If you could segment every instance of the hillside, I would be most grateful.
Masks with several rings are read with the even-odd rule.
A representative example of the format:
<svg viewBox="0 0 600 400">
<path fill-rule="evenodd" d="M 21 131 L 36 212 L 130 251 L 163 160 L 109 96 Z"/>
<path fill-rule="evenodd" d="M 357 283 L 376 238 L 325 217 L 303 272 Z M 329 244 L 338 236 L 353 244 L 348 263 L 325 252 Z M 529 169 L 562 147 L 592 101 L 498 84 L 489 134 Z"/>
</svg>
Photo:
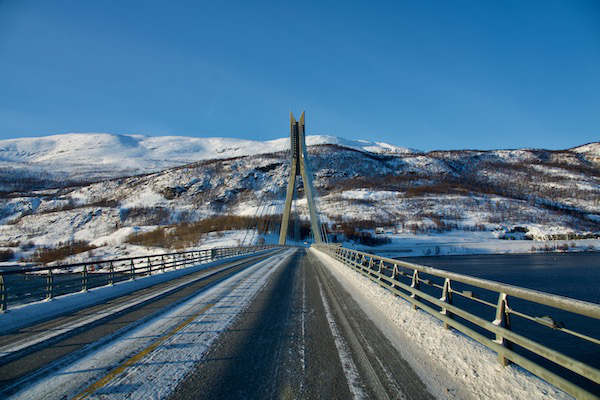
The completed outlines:
<svg viewBox="0 0 600 400">
<path fill-rule="evenodd" d="M 330 228 L 351 230 L 358 226 L 370 229 L 380 226 L 395 234 L 416 235 L 450 232 L 487 232 L 488 236 L 521 239 L 578 239 L 600 235 L 600 165 L 598 161 L 598 143 L 562 151 L 533 150 L 457 151 L 410 152 L 400 148 L 362 142 L 346 142 L 341 144 L 316 144 L 309 147 L 310 162 L 315 176 L 314 184 L 319 195 L 317 206 Z M 168 226 L 204 220 L 220 215 L 255 216 L 271 216 L 264 233 L 267 240 L 274 240 L 285 196 L 288 167 L 286 151 L 272 151 L 285 146 L 285 139 L 262 146 L 262 154 L 245 155 L 257 142 L 244 141 L 248 146 L 226 149 L 223 139 L 217 142 L 226 158 L 205 160 L 142 175 L 109 179 L 85 185 L 6 194 L 0 204 L 0 246 L 10 247 L 18 254 L 27 254 L 31 246 L 57 246 L 60 242 L 79 241 L 94 244 L 112 254 L 133 233 L 146 232 L 162 227 L 161 235 L 178 233 Z M 47 150 L 20 154 L 20 159 L 41 160 L 43 154 L 63 154 Z M 298 214 L 307 215 L 306 202 L 302 198 L 294 203 Z M 312 143 L 335 141 L 327 137 L 309 137 Z M 198 236 L 195 245 L 205 245 L 211 235 Z M 211 152 L 198 146 L 195 152 L 209 158 Z M 241 243 L 246 234 L 241 232 L 233 242 Z"/>
<path fill-rule="evenodd" d="M 227 138 L 199 138 L 176 136 L 151 137 L 139 135 L 91 134 L 72 133 L 35 138 L 27 138 L 0 140 L 0 191 L 20 190 L 34 188 L 47 188 L 160 171 L 168 168 L 202 160 L 235 157 L 276 152 L 286 149 L 289 145 L 289 139 L 284 138 L 267 141 L 258 141 Z M 384 143 L 359 140 L 349 140 L 331 136 L 315 135 L 306 137 L 308 145 L 331 144 L 368 152 L 401 154 L 411 150 Z"/>
</svg>

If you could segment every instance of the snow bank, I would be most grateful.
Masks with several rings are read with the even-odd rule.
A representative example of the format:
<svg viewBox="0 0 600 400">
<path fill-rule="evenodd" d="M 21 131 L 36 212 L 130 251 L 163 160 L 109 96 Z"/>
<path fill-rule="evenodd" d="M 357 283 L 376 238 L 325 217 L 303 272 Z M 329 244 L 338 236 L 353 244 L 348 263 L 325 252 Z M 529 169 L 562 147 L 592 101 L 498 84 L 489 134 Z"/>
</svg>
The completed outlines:
<svg viewBox="0 0 600 400">
<path fill-rule="evenodd" d="M 4 334 L 24 327 L 39 322 L 61 315 L 95 305 L 117 297 L 125 295 L 134 291 L 148 287 L 228 262 L 247 257 L 239 256 L 219 260 L 211 263 L 201 264 L 177 270 L 166 271 L 162 273 L 158 271 L 153 275 L 115 283 L 113 286 L 104 286 L 91 289 L 86 292 L 78 292 L 56 297 L 50 301 L 44 300 L 10 308 L 8 312 L 0 313 L 0 334 Z"/>
<path fill-rule="evenodd" d="M 496 354 L 482 345 L 453 330 L 444 329 L 441 322 L 422 311 L 414 311 L 408 303 L 331 257 L 311 247 L 312 252 L 327 266 L 332 273 L 394 345 L 436 397 L 460 399 L 466 398 L 483 399 L 529 400 L 534 399 L 569 399 L 572 397 L 516 366 L 503 367 L 498 363 Z"/>
</svg>

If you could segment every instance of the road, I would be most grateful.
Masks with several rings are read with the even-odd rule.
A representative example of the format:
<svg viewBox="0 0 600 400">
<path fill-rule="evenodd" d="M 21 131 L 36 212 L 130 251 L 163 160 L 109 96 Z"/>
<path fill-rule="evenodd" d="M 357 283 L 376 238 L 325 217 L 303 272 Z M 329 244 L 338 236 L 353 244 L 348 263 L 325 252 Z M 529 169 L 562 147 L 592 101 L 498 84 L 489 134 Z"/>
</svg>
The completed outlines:
<svg viewBox="0 0 600 400">
<path fill-rule="evenodd" d="M 240 398 L 305 399 L 331 398 L 432 399 L 426 387 L 360 307 L 313 254 L 305 249 L 290 249 L 264 260 L 258 259 L 224 269 L 210 281 L 202 277 L 181 289 L 77 333 L 56 341 L 0 367 L 0 383 L 16 398 L 105 398 L 236 399 Z M 46 322 L 57 327 L 58 321 Z"/>
</svg>

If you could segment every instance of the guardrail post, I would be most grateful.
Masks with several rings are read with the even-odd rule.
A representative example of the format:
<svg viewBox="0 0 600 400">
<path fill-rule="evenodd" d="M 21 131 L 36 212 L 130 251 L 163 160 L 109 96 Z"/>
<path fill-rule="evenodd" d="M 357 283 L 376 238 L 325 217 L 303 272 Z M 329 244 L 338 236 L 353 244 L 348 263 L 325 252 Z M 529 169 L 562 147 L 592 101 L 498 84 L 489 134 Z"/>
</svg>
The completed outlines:
<svg viewBox="0 0 600 400">
<path fill-rule="evenodd" d="M 147 266 L 148 274 L 151 275 L 152 273 L 152 266 L 151 262 L 150 257 L 147 257 Z"/>
<path fill-rule="evenodd" d="M 83 292 L 87 292 L 88 288 L 88 274 L 87 265 L 84 265 L 82 271 L 82 287 L 81 291 Z"/>
<path fill-rule="evenodd" d="M 498 301 L 496 309 L 496 317 L 493 324 L 506 329 L 510 329 L 510 325 L 509 308 L 507 302 L 507 293 L 499 293 Z M 510 348 L 509 342 L 500 334 L 496 334 L 495 342 L 503 346 L 503 347 Z M 499 362 L 504 366 L 508 366 L 509 360 L 505 358 L 503 353 L 499 352 L 498 357 Z"/>
<path fill-rule="evenodd" d="M 135 268 L 133 259 L 131 259 L 130 262 L 130 280 L 135 280 Z"/>
<path fill-rule="evenodd" d="M 419 289 L 420 284 L 419 283 L 419 278 L 418 271 L 415 269 L 413 273 L 412 279 L 410 287 L 415 289 Z M 418 300 L 418 299 L 415 293 L 411 293 L 410 297 L 411 297 L 416 300 Z M 417 305 L 414 302 L 412 306 L 414 310 L 418 309 Z"/>
<path fill-rule="evenodd" d="M 398 279 L 398 273 L 399 275 L 398 266 L 395 264 L 394 264 L 391 277 L 393 282 L 391 286 L 392 288 L 396 288 L 395 281 L 399 280 Z M 396 293 L 395 296 L 397 296 Z"/>
<path fill-rule="evenodd" d="M 108 283 L 111 287 L 114 283 L 114 266 L 112 260 L 109 264 L 109 283 Z"/>
<path fill-rule="evenodd" d="M 0 312 L 4 313 L 5 312 L 7 311 L 7 292 L 3 274 L 0 273 Z"/>
<path fill-rule="evenodd" d="M 48 273 L 46 279 L 46 300 L 51 300 L 53 297 L 53 276 L 52 269 L 48 269 Z"/>
<path fill-rule="evenodd" d="M 210 249 L 210 255 L 209 253 L 210 260 L 214 260 L 215 258 L 215 251 L 214 249 Z"/>
<path fill-rule="evenodd" d="M 442 292 L 442 296 L 440 300 L 448 304 L 452 304 L 452 290 L 450 284 L 450 280 L 449 278 L 445 278 Z M 452 313 L 448 311 L 445 307 L 442 307 L 441 314 L 446 316 L 448 318 L 452 318 Z M 444 322 L 444 326 L 446 329 L 450 329 L 450 327 L 447 322 Z"/>
</svg>

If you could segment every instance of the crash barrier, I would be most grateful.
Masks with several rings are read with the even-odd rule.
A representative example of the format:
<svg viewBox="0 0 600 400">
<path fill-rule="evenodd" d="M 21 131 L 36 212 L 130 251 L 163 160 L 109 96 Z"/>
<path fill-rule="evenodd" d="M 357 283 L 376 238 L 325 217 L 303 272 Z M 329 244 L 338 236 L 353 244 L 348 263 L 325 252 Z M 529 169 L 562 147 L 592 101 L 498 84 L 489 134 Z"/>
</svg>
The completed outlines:
<svg viewBox="0 0 600 400">
<path fill-rule="evenodd" d="M 561 296 L 487 280 L 412 263 L 378 256 L 332 244 L 316 244 L 312 246 L 327 254 L 411 303 L 413 308 L 422 310 L 441 320 L 446 328 L 454 328 L 496 352 L 500 363 L 507 365 L 509 361 L 517 364 L 550 383 L 579 399 L 598 399 L 600 394 L 600 370 L 550 347 L 544 339 L 544 332 L 564 335 L 558 340 L 568 340 L 589 348 L 589 354 L 600 354 L 600 305 Z M 559 375 L 563 368 L 591 381 L 585 389 Z M 560 314 L 560 319 L 551 315 L 536 315 L 539 311 Z M 527 329 L 515 329 L 517 324 L 521 327 L 528 325 Z M 587 323 L 582 323 L 581 319 L 588 319 Z"/>
<path fill-rule="evenodd" d="M 114 284 L 121 281 L 131 280 L 170 270 L 174 270 L 227 258 L 251 254 L 280 246 L 270 245 L 256 246 L 217 248 L 132 257 L 89 261 L 77 263 L 48 266 L 4 266 L 0 271 L 0 313 L 8 310 L 9 305 L 25 304 L 45 299 L 50 300 L 56 296 L 79 292 L 85 292 L 92 288 Z"/>
</svg>

